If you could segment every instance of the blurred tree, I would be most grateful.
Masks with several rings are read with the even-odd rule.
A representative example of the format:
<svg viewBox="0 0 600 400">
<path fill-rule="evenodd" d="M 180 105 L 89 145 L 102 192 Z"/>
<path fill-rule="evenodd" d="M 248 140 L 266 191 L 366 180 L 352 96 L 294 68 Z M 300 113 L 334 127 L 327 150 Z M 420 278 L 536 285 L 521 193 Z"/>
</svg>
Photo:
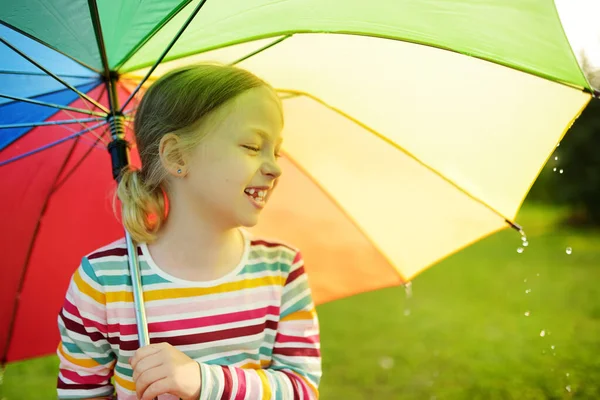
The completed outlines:
<svg viewBox="0 0 600 400">
<path fill-rule="evenodd" d="M 573 210 L 568 222 L 577 225 L 583 224 L 600 226 L 600 99 L 593 99 L 581 115 L 575 122 L 546 166 L 531 191 L 527 199 L 569 206 Z M 595 77 L 600 79 L 600 74 Z"/>
</svg>

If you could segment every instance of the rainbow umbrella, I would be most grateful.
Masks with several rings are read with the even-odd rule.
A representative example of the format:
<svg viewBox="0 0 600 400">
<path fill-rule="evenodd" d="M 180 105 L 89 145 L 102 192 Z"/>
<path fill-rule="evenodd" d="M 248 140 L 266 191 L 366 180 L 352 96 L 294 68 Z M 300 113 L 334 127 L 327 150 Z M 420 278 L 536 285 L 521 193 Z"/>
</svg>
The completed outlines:
<svg viewBox="0 0 600 400">
<path fill-rule="evenodd" d="M 559 141 L 593 95 L 567 41 L 552 0 L 432 0 L 428 1 L 390 0 L 353 1 L 341 0 L 147 0 L 143 1 L 93 0 L 2 1 L 0 9 L 0 176 L 4 190 L 0 202 L 2 273 L 0 288 L 0 344 L 3 362 L 54 352 L 58 337 L 56 321 L 68 281 L 83 254 L 123 235 L 123 229 L 112 215 L 111 196 L 119 167 L 137 160 L 134 143 L 128 156 L 129 125 L 145 85 L 176 66 L 203 61 L 216 61 L 246 68 L 274 85 L 282 99 L 286 114 L 284 176 L 255 232 L 289 241 L 303 250 L 317 304 L 362 292 L 407 282 L 426 268 L 482 238 L 511 226 L 528 190 Z M 141 343 L 144 337 L 143 306 L 138 303 Z M 130 242 L 132 273 L 136 280 L 134 244 Z"/>
</svg>

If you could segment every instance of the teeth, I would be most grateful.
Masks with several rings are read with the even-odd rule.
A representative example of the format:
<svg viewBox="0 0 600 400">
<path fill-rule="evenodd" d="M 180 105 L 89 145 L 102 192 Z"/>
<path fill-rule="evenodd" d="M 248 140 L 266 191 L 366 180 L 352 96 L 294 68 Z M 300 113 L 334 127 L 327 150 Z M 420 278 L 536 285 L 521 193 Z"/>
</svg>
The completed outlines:
<svg viewBox="0 0 600 400">
<path fill-rule="evenodd" d="M 260 190 L 262 191 L 258 191 L 258 196 L 262 198 L 264 198 L 266 195 L 266 191 L 264 190 Z"/>
<path fill-rule="evenodd" d="M 249 189 L 248 192 L 250 194 L 254 194 L 255 193 L 255 189 Z"/>
</svg>

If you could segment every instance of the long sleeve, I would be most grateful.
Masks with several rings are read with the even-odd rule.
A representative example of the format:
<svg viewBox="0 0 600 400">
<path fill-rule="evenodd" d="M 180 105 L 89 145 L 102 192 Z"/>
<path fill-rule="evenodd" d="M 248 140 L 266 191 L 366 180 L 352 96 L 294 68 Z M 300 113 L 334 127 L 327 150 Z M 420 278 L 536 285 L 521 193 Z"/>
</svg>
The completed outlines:
<svg viewBox="0 0 600 400">
<path fill-rule="evenodd" d="M 318 387 L 322 375 L 318 321 L 301 254 L 297 253 L 294 259 L 283 289 L 280 311 L 280 318 L 274 345 L 271 365 L 264 369 L 244 369 L 228 366 L 210 365 L 201 363 L 202 385 L 200 400 L 224 399 L 229 400 L 271 399 L 276 400 L 311 400 L 319 398 Z"/>
<path fill-rule="evenodd" d="M 57 352 L 60 361 L 59 374 L 57 384 L 58 398 L 63 399 L 74 399 L 107 397 L 112 396 L 114 389 L 110 382 L 115 362 L 115 356 L 107 339 L 106 302 L 104 291 L 88 260 L 84 258 L 80 266 L 74 274 L 69 285 L 64 304 L 58 318 L 58 323 L 61 339 Z"/>
</svg>

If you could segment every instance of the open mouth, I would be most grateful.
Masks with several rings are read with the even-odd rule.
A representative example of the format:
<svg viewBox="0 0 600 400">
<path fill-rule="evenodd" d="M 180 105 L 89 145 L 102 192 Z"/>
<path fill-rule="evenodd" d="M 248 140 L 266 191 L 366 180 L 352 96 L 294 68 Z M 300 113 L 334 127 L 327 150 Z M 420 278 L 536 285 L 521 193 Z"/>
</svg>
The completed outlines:
<svg viewBox="0 0 600 400">
<path fill-rule="evenodd" d="M 266 198 L 269 190 L 252 188 L 248 188 L 243 191 L 257 207 L 262 208 L 266 203 Z"/>
</svg>

